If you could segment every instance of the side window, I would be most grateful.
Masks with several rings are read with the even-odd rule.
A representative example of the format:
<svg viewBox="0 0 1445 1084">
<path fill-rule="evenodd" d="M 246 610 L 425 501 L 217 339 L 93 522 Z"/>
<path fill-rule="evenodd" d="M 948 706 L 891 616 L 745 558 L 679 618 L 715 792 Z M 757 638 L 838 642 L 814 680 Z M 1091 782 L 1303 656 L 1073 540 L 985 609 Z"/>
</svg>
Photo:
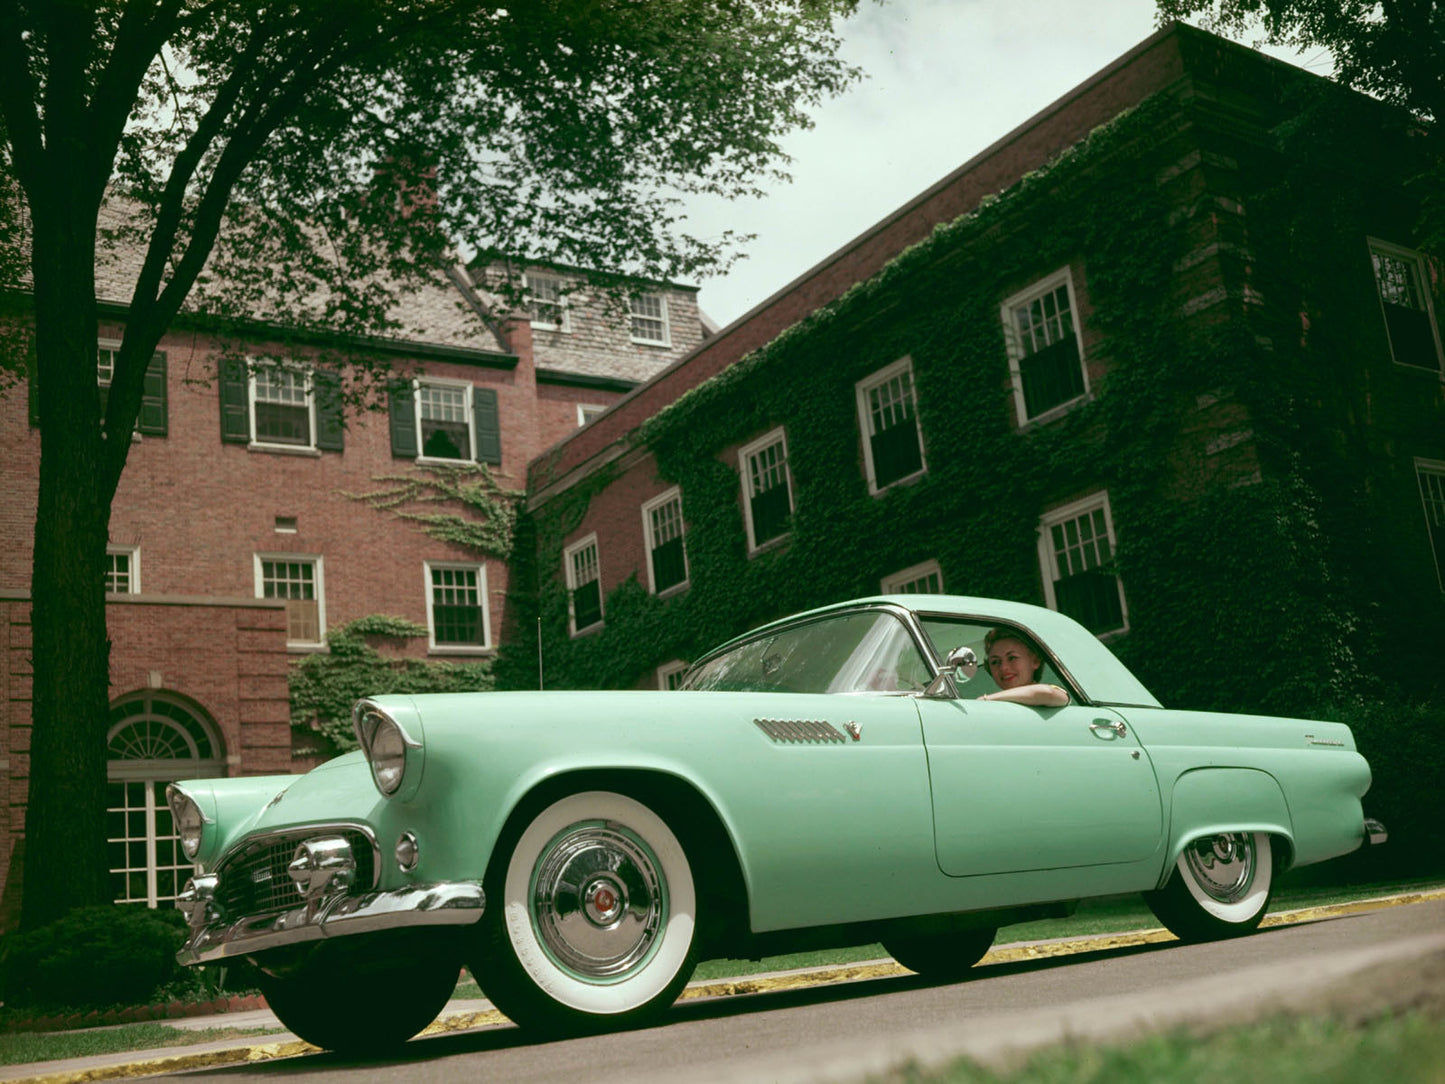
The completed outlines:
<svg viewBox="0 0 1445 1084">
<path fill-rule="evenodd" d="M 1441 590 L 1445 592 L 1445 463 L 1416 459 L 1417 479 L 1420 491 L 1429 541 Z"/>
<path fill-rule="evenodd" d="M 606 410 L 606 406 L 595 404 L 579 404 L 577 406 L 577 424 L 579 428 L 586 425 L 599 416 Z"/>
<path fill-rule="evenodd" d="M 1002 315 L 1018 424 L 1045 420 L 1085 395 L 1088 390 L 1071 274 L 1067 267 L 1003 302 Z"/>
<path fill-rule="evenodd" d="M 660 595 L 686 587 L 688 580 L 688 571 L 684 546 L 684 533 L 680 490 L 676 487 L 645 503 L 642 507 L 643 524 L 648 554 L 649 579 L 652 592 Z"/>
<path fill-rule="evenodd" d="M 222 440 L 243 443 L 259 449 L 298 451 L 342 451 L 344 442 L 343 407 L 340 378 L 335 372 L 264 360 L 225 359 L 221 362 L 219 383 Z"/>
<path fill-rule="evenodd" d="M 468 652 L 490 648 L 486 569 L 481 565 L 425 562 L 428 624 L 431 650 L 443 652 Z"/>
<path fill-rule="evenodd" d="M 109 594 L 140 594 L 140 556 L 138 547 L 108 547 L 105 577 L 105 591 Z"/>
<path fill-rule="evenodd" d="M 260 598 L 285 600 L 288 648 L 317 649 L 325 646 L 324 596 L 321 557 L 290 554 L 257 554 L 255 558 L 256 595 Z"/>
<path fill-rule="evenodd" d="M 564 292 L 562 279 L 558 276 L 541 272 L 529 272 L 524 275 L 524 285 L 526 292 L 526 300 L 531 326 L 536 329 L 570 332 L 570 314 Z"/>
<path fill-rule="evenodd" d="M 900 571 L 884 578 L 881 582 L 881 594 L 939 594 L 943 592 L 941 569 L 936 560 L 930 560 Z"/>
<path fill-rule="evenodd" d="M 1127 613 L 1122 585 L 1114 571 L 1115 541 L 1107 493 L 1100 493 L 1049 513 L 1042 518 L 1039 535 L 1039 553 L 1047 606 L 1073 617 L 1096 635 L 1127 629 Z"/>
<path fill-rule="evenodd" d="M 501 465 L 501 451 L 498 397 L 496 389 L 473 385 L 465 381 L 436 378 L 422 378 L 410 381 L 394 381 L 387 390 L 392 454 L 398 457 L 445 462 L 472 462 Z"/>
<path fill-rule="evenodd" d="M 1438 372 L 1442 371 L 1442 351 L 1425 262 L 1420 253 L 1371 238 L 1369 245 L 1374 272 L 1392 357 L 1397 364 Z"/>
<path fill-rule="evenodd" d="M 916 398 L 910 359 L 905 358 L 859 382 L 855 387 L 860 428 L 863 435 L 865 470 L 871 493 L 876 493 L 895 483 L 921 474 L 926 469 L 918 420 Z"/>
<path fill-rule="evenodd" d="M 630 332 L 632 341 L 651 345 L 670 346 L 670 329 L 666 297 L 659 293 L 642 293 L 633 295 L 630 299 Z"/>
<path fill-rule="evenodd" d="M 564 549 L 563 564 L 569 599 L 569 615 L 570 631 L 573 636 L 603 624 L 603 611 L 600 577 L 600 561 L 596 534 L 592 534 Z"/>
<path fill-rule="evenodd" d="M 739 453 L 739 465 L 742 481 L 744 510 L 748 547 L 750 553 L 789 532 L 793 510 L 792 484 L 788 461 L 785 431 L 780 427 L 741 449 Z"/>
</svg>

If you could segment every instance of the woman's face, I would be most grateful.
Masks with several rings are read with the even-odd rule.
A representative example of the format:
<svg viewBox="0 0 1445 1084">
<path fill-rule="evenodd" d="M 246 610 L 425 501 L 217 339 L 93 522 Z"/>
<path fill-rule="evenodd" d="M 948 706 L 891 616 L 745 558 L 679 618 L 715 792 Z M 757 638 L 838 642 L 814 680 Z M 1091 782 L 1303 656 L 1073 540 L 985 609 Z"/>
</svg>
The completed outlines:
<svg viewBox="0 0 1445 1084">
<path fill-rule="evenodd" d="M 1012 638 L 1001 638 L 995 641 L 987 656 L 987 664 L 990 675 L 1000 689 L 1008 689 L 1033 683 L 1041 664 L 1039 658 L 1020 640 Z"/>
</svg>

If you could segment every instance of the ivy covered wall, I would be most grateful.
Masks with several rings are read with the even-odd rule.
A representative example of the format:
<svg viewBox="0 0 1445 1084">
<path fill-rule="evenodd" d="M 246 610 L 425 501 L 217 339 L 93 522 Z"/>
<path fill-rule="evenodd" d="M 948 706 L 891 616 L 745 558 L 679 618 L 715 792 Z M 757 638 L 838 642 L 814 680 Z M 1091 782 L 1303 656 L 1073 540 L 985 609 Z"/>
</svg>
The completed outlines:
<svg viewBox="0 0 1445 1084">
<path fill-rule="evenodd" d="M 1439 377 L 1391 364 L 1366 237 L 1410 244 L 1417 230 L 1409 180 L 1433 149 L 1379 107 L 1251 57 L 1252 69 L 1202 63 L 1193 78 L 1138 105 L 1041 170 L 896 258 L 884 271 L 672 404 L 630 435 L 631 450 L 535 508 L 520 526 L 518 578 L 541 638 L 505 647 L 497 669 L 500 687 L 537 687 L 539 645 L 547 688 L 650 687 L 658 664 L 695 655 L 767 618 L 878 591 L 880 576 L 936 558 L 947 591 L 1044 603 L 1037 542 L 1041 514 L 1085 494 L 1107 490 L 1118 544 L 1113 564 L 1127 595 L 1129 629 L 1110 644 L 1167 705 L 1301 715 L 1386 718 L 1377 705 L 1397 697 L 1399 725 L 1418 730 L 1440 723 L 1445 618 L 1414 478 L 1413 456 L 1445 457 L 1445 413 Z M 569 637 L 562 547 L 595 528 L 608 561 L 607 500 L 630 470 L 682 488 L 690 588 L 668 599 L 649 594 L 645 569 L 606 585 L 604 627 Z M 1066 265 L 1086 311 L 1091 397 L 1058 419 L 1020 430 L 1014 416 L 999 302 Z M 914 482 L 868 494 L 855 396 L 855 383 L 903 356 L 912 361 L 927 472 Z M 796 507 L 787 544 L 748 558 L 736 448 L 785 425 Z M 1366 725 L 1362 746 L 1390 738 Z"/>
</svg>

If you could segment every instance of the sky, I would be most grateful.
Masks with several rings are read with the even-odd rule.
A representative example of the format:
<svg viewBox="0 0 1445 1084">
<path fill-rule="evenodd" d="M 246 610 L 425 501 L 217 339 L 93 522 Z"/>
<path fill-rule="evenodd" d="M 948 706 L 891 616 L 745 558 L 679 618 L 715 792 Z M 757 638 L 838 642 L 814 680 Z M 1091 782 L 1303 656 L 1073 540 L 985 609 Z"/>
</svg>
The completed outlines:
<svg viewBox="0 0 1445 1084">
<path fill-rule="evenodd" d="M 721 327 L 729 324 L 1156 31 L 1155 0 L 887 0 L 862 0 L 858 14 L 842 25 L 843 59 L 863 69 L 865 80 L 815 111 L 815 128 L 790 135 L 784 142 L 792 183 L 775 185 L 764 199 L 698 202 L 688 205 L 687 229 L 699 236 L 714 236 L 725 229 L 757 235 L 725 276 L 702 280 L 699 301 L 703 312 Z M 1331 71 L 1328 53 L 1267 49 L 1272 54 L 1322 75 Z"/>
</svg>

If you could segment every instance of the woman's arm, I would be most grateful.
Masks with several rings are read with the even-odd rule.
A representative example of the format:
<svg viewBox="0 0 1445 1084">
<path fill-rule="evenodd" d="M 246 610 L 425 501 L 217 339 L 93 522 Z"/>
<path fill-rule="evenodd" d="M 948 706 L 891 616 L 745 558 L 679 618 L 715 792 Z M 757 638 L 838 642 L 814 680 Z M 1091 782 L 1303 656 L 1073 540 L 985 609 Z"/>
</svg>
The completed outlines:
<svg viewBox="0 0 1445 1084">
<path fill-rule="evenodd" d="M 1033 706 L 1045 706 L 1058 707 L 1067 705 L 1069 701 L 1069 694 L 1058 686 L 1047 684 L 1030 684 L 978 696 L 979 700 L 1011 702 Z"/>
</svg>

